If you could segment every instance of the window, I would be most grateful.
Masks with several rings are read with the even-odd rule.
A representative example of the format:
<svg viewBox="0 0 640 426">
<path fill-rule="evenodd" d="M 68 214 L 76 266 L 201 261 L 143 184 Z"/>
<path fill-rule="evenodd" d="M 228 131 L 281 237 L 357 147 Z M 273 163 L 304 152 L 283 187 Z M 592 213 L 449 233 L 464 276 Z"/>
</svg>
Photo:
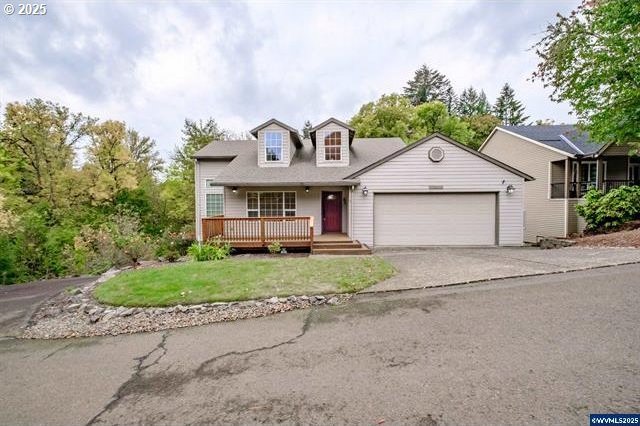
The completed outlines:
<svg viewBox="0 0 640 426">
<path fill-rule="evenodd" d="M 324 139 L 325 159 L 327 161 L 341 161 L 341 131 L 326 132 Z"/>
<path fill-rule="evenodd" d="M 219 216 L 224 214 L 224 207 L 223 194 L 206 194 L 206 216 L 208 217 Z"/>
<path fill-rule="evenodd" d="M 284 216 L 296 216 L 296 193 L 291 190 L 286 192 L 247 192 L 247 217 Z"/>
<path fill-rule="evenodd" d="M 282 132 L 266 131 L 264 135 L 265 143 L 265 160 L 268 162 L 281 161 L 283 157 L 283 137 Z"/>
</svg>

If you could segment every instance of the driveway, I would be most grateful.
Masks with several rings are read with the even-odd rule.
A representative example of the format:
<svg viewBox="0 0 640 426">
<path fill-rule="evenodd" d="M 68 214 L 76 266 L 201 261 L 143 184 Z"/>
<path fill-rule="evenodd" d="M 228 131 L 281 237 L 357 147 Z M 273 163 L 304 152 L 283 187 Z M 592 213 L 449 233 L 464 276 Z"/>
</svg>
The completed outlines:
<svg viewBox="0 0 640 426">
<path fill-rule="evenodd" d="M 72 278 L 46 280 L 22 284 L 4 286 L 0 286 L 0 338 L 15 336 L 19 334 L 20 330 L 27 322 L 39 304 L 68 287 L 73 286 L 81 286 L 95 279 L 95 277 L 76 277 Z"/>
<path fill-rule="evenodd" d="M 362 291 L 367 292 L 390 291 L 409 289 L 433 287 L 511 277 L 516 277 L 565 272 L 640 262 L 640 249 L 628 248 L 593 248 L 573 247 L 551 250 L 543 250 L 533 247 L 506 247 L 502 248 L 442 248 L 381 250 L 375 253 L 388 260 L 398 269 L 399 274 Z"/>
<path fill-rule="evenodd" d="M 261 318 L 155 333 L 57 341 L 0 340 L 0 411 L 3 424 L 17 425 L 36 424 L 60 425 L 109 424 L 285 424 L 435 425 L 440 424 L 588 424 L 588 414 L 602 412 L 627 413 L 640 411 L 640 334 L 637 329 L 640 322 L 640 264 L 578 272 L 504 280 L 489 283 L 395 293 L 358 295 L 347 305 L 314 308 Z"/>
</svg>

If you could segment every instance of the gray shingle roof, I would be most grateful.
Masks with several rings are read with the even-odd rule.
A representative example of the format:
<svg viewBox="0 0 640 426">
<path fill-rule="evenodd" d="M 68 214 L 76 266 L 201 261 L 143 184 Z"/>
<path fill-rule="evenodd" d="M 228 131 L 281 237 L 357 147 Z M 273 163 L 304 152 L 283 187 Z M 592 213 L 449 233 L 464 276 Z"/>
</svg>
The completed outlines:
<svg viewBox="0 0 640 426">
<path fill-rule="evenodd" d="M 193 157 L 201 159 L 223 158 L 236 157 L 220 172 L 215 181 L 222 185 L 263 185 L 304 184 L 308 185 L 335 184 L 347 184 L 352 183 L 344 178 L 404 147 L 404 142 L 399 138 L 355 138 L 350 148 L 350 165 L 345 167 L 315 167 L 315 150 L 310 140 L 306 139 L 302 141 L 303 148 L 297 149 L 289 167 L 259 167 L 257 159 L 257 141 L 219 141 L 208 145 L 196 153 Z"/>
<path fill-rule="evenodd" d="M 574 125 L 526 125 L 524 126 L 499 126 L 499 127 L 527 138 L 532 139 L 550 147 L 563 151 L 572 156 L 577 155 L 592 155 L 597 153 L 605 146 L 591 140 L 588 133 L 580 130 Z"/>
</svg>

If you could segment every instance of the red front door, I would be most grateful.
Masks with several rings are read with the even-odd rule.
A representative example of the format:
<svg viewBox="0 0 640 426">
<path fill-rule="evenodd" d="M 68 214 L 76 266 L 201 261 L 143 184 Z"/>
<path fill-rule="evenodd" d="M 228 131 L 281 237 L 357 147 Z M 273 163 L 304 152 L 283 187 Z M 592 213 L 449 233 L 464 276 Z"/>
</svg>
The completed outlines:
<svg viewBox="0 0 640 426">
<path fill-rule="evenodd" d="M 335 232 L 342 232 L 342 192 L 322 192 L 322 233 Z"/>
</svg>

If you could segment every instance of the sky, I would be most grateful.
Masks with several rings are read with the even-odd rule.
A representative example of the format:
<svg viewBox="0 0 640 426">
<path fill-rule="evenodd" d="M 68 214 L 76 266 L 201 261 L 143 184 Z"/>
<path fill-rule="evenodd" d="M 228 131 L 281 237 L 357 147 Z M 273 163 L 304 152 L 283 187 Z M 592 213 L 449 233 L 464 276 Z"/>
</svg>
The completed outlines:
<svg viewBox="0 0 640 426">
<path fill-rule="evenodd" d="M 549 101 L 549 90 L 529 80 L 538 60 L 531 47 L 558 12 L 566 14 L 578 5 L 578 0 L 534 1 L 253 1 L 249 2 L 177 1 L 46 2 L 47 15 L 34 16 L 0 13 L 0 106 L 36 97 L 66 105 L 74 112 L 80 112 L 102 119 L 117 119 L 155 140 L 164 159 L 180 141 L 183 120 L 213 118 L 224 128 L 240 134 L 273 117 L 299 129 L 307 119 L 316 124 L 331 116 L 347 121 L 365 103 L 392 92 L 400 92 L 422 63 L 447 75 L 458 93 L 470 85 L 485 91 L 492 103 L 505 81 L 510 83 L 532 119 L 551 119 L 559 123 L 573 122 L 568 105 Z"/>
</svg>

